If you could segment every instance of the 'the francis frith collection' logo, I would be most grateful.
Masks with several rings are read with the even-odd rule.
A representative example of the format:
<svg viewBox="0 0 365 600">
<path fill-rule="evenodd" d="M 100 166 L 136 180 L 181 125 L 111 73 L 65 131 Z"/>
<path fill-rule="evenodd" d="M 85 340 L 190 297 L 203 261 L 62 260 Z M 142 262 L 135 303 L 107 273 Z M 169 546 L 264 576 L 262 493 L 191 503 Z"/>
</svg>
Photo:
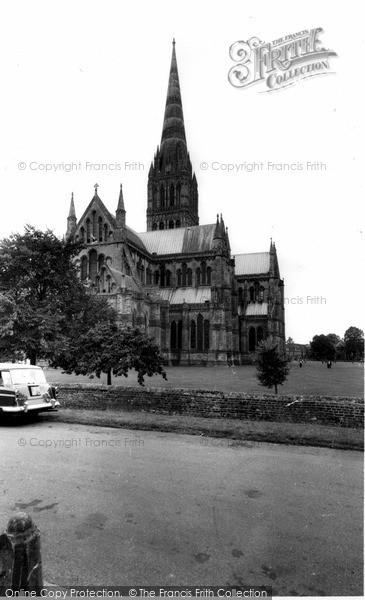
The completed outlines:
<svg viewBox="0 0 365 600">
<path fill-rule="evenodd" d="M 235 63 L 228 72 L 228 79 L 234 87 L 242 88 L 247 87 L 259 82 L 265 83 L 267 88 L 262 91 L 269 92 L 284 88 L 306 78 L 330 73 L 329 57 L 338 56 L 335 52 L 324 48 L 319 38 L 322 28 L 305 30 L 279 38 L 270 43 L 263 42 L 257 37 L 252 37 L 246 41 L 237 41 L 230 46 L 229 53 L 231 58 Z"/>
</svg>

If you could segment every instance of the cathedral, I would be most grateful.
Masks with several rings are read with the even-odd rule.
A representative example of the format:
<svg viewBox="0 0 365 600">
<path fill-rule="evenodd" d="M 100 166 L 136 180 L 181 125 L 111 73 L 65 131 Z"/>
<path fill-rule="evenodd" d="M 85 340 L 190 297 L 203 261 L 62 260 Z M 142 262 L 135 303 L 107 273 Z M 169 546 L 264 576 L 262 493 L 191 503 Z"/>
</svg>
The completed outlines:
<svg viewBox="0 0 365 600">
<path fill-rule="evenodd" d="M 174 41 L 173 47 L 161 141 L 154 156 L 148 175 L 147 193 L 146 232 L 136 233 L 127 223 L 127 215 L 121 185 L 115 214 L 110 213 L 99 196 L 97 184 L 94 195 L 81 218 L 77 221 L 73 194 L 67 224 L 67 235 L 83 241 L 85 245 L 78 258 L 81 278 L 91 292 L 105 295 L 116 311 L 121 323 L 144 330 L 150 336 L 154 337 L 169 365 L 251 364 L 258 342 L 270 337 L 279 343 L 282 350 L 285 346 L 284 296 L 284 283 L 280 276 L 275 244 L 270 240 L 269 251 L 231 255 L 229 236 L 222 215 L 217 215 L 210 224 L 199 225 L 198 202 L 198 185 L 188 152 Z"/>
</svg>

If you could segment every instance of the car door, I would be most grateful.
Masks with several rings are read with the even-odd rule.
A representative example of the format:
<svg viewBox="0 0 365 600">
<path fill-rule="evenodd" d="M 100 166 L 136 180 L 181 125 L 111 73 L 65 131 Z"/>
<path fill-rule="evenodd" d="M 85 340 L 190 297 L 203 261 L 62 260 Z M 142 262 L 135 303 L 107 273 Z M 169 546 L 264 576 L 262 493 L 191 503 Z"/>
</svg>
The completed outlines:
<svg viewBox="0 0 365 600">
<path fill-rule="evenodd" d="M 3 369 L 0 373 L 0 406 L 13 406 L 15 402 L 15 392 L 13 388 L 11 379 L 10 372 Z"/>
</svg>

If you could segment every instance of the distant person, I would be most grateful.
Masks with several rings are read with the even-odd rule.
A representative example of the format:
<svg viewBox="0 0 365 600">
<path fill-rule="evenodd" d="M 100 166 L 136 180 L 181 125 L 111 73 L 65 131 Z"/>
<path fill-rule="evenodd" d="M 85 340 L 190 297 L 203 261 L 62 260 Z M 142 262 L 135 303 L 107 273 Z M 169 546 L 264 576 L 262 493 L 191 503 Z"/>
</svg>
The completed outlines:
<svg viewBox="0 0 365 600">
<path fill-rule="evenodd" d="M 301 358 L 299 361 L 299 366 L 301 369 L 303 365 L 303 361 Z"/>
<path fill-rule="evenodd" d="M 332 366 L 332 362 L 333 361 L 329 360 L 327 362 L 327 368 L 331 368 Z"/>
</svg>

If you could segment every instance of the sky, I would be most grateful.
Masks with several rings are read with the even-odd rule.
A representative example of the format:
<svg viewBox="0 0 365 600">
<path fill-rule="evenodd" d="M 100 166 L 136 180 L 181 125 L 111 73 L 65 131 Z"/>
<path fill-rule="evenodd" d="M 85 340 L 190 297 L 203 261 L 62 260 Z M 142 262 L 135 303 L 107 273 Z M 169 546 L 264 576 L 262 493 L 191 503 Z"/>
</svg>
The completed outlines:
<svg viewBox="0 0 365 600">
<path fill-rule="evenodd" d="M 91 199 L 97 182 L 99 195 L 111 213 L 116 210 L 120 183 L 123 183 L 128 225 L 138 232 L 146 230 L 147 177 L 149 167 L 161 135 L 173 36 L 175 40 L 188 147 L 199 186 L 199 223 L 213 223 L 220 212 L 229 230 L 232 254 L 268 251 L 271 237 L 276 243 L 281 273 L 285 283 L 286 334 L 299 343 L 308 343 L 314 335 L 333 332 L 341 336 L 352 325 L 363 328 L 363 281 L 360 258 L 363 254 L 364 225 L 360 208 L 363 195 L 363 79 L 360 56 L 364 56 L 364 37 L 358 2 L 351 0 L 344 6 L 328 2 L 280 3 L 209 2 L 202 0 L 191 5 L 170 1 L 128 3 L 113 0 L 69 2 L 23 1 L 2 3 L 2 98 L 0 162 L 2 191 L 0 238 L 22 231 L 25 223 L 54 230 L 57 236 L 64 235 L 72 191 L 79 218 Z M 338 55 L 329 58 L 330 74 L 307 78 L 293 85 L 268 93 L 265 83 L 239 88 L 230 84 L 227 74 L 235 64 L 228 51 L 236 41 L 257 37 L 267 43 L 297 32 L 322 27 L 320 38 L 324 46 Z M 250 171 L 244 165 L 262 162 L 263 168 Z M 307 163 L 321 163 L 320 169 L 307 168 Z M 284 162 L 293 166 L 289 171 L 280 168 Z"/>
</svg>

